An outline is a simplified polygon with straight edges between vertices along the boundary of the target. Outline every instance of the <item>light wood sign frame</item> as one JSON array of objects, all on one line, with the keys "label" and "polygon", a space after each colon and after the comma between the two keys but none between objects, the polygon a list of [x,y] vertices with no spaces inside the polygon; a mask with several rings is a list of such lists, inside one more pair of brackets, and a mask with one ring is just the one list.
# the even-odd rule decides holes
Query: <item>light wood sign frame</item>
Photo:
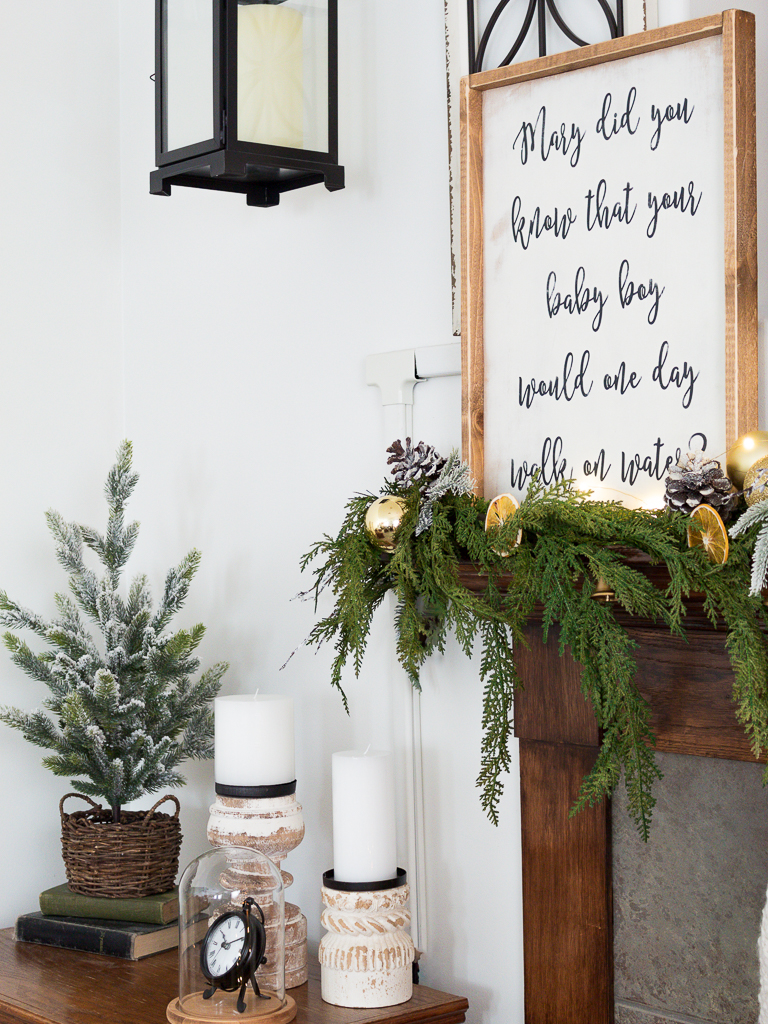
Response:
[{"label": "light wood sign frame", "polygon": [[545,483],[570,475],[602,497],[616,498],[619,491],[649,505],[648,493],[663,495],[663,478],[681,451],[704,444],[709,455],[721,458],[740,434],[758,427],[755,88],[754,15],[739,10],[720,14],[462,78],[461,89],[462,350],[463,354],[462,428],[464,453],[481,493],[523,492],[537,465]]}]

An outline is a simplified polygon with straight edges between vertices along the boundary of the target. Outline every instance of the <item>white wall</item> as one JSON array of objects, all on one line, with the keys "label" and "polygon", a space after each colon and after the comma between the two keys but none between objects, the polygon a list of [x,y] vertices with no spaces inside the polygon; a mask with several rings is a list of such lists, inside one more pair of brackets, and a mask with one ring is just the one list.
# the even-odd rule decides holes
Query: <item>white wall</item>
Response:
[{"label": "white wall", "polygon": [[[88,520],[101,512],[103,476],[122,430],[123,384],[120,329],[119,164],[118,18],[114,5],[95,0],[62,5],[58,0],[42,0],[33,7],[11,2],[0,7],[0,86],[3,144],[0,165],[0,418],[0,586],[18,601],[43,613],[54,613],[53,593],[66,583],[56,562],[44,515],[53,506],[68,517]],[[40,768],[41,751],[28,745],[19,734],[3,728],[0,738],[0,771],[7,803],[18,814],[19,826],[6,829],[0,851],[5,886],[1,900],[0,925],[9,925],[20,911],[35,909],[39,889],[63,879],[57,822],[59,798],[71,788]],[[0,704],[14,703],[31,710],[48,692],[12,666],[4,650],[0,654]]]},{"label": "white wall", "polygon": [[[442,10],[437,6],[345,0],[340,5],[340,147],[349,185],[333,195],[318,187],[286,195],[277,210],[248,210],[242,197],[177,188],[169,200],[147,195],[153,143],[152,0],[132,0],[121,5],[123,172],[122,192],[127,429],[143,476],[134,509],[145,524],[135,561],[160,568],[194,544],[203,550],[203,564],[190,601],[190,615],[209,625],[203,655],[231,660],[225,691],[282,690],[296,697],[298,791],[308,827],[304,843],[285,863],[297,880],[289,894],[308,915],[311,941],[320,940],[320,874],[332,865],[330,821],[330,754],[368,741],[395,749],[402,764],[407,683],[393,662],[389,616],[382,611],[361,678],[346,675],[351,718],[328,683],[330,652],[299,651],[282,674],[278,669],[314,623],[312,609],[290,599],[311,581],[298,573],[299,558],[322,533],[337,531],[345,502],[356,490],[378,489],[387,467],[379,391],[364,384],[364,357],[375,351],[442,344],[451,340],[446,112]],[[503,957],[517,983],[503,1002],[521,1013],[516,904],[516,837],[515,794],[511,792],[499,831],[484,820],[475,788],[480,742],[480,691],[476,671],[456,652],[445,675],[430,665],[424,696],[430,929],[422,973],[426,983],[468,993],[477,1009],[501,1002],[495,989],[502,965],[488,954],[482,925],[490,908],[466,908],[466,878],[475,868],[491,874],[496,892],[508,893],[513,940]],[[434,411],[415,415],[418,435],[447,449],[460,445],[459,386],[456,381],[418,385]],[[185,858],[202,852],[212,787],[211,765],[193,767],[184,797]]]},{"label": "white wall", "polygon": [[[340,150],[349,185],[333,195],[318,186],[286,195],[276,210],[249,209],[241,196],[177,188],[170,199],[148,195],[148,175],[153,166],[153,5],[151,0],[82,0],[75,6],[40,0],[33,18],[17,4],[0,8],[0,79],[6,99],[27,85],[24,108],[3,104],[6,150],[0,193],[3,227],[1,408],[3,412],[0,585],[34,609],[51,612],[53,591],[63,583],[42,518],[48,505],[95,526],[103,523],[102,483],[120,437],[132,438],[141,479],[131,510],[144,526],[131,565],[159,586],[166,568],[194,545],[204,560],[181,623],[206,622],[203,661],[230,660],[223,692],[282,690],[296,700],[297,774],[308,834],[284,865],[297,878],[289,895],[308,915],[311,941],[320,939],[320,875],[331,865],[330,754],[363,742],[392,745],[402,762],[406,684],[393,661],[388,616],[380,613],[361,679],[345,678],[353,714],[348,719],[328,682],[329,652],[299,651],[282,674],[278,669],[314,623],[312,607],[290,599],[310,582],[298,574],[299,557],[325,532],[336,532],[346,499],[357,490],[377,490],[385,472],[383,414],[377,390],[365,385],[364,358],[371,352],[447,343],[451,330],[443,14],[440,4],[340,0]],[[470,997],[470,1022],[519,1024],[523,1021],[517,777],[510,776],[498,830],[485,821],[474,785],[479,760],[481,695],[476,668],[455,648],[428,665],[423,681],[428,913],[423,982]],[[68,786],[39,767],[40,754],[7,729],[0,744],[0,768],[21,814],[11,842],[0,849],[5,878],[15,878],[0,897],[0,926],[35,906],[38,890],[63,880],[56,806]],[[417,385],[414,433],[444,451],[460,443],[458,382],[454,379]],[[205,828],[213,790],[212,764],[193,764],[183,793],[184,862],[206,849]],[[0,655],[0,701],[32,708],[44,696]],[[715,8],[695,2],[691,17]]]}]

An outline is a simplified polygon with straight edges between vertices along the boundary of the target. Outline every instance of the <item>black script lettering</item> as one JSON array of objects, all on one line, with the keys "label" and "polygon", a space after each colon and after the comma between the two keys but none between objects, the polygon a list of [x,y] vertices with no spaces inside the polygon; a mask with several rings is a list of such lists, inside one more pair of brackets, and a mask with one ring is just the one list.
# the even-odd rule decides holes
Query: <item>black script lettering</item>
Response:
[{"label": "black script lettering", "polygon": [[566,156],[571,148],[570,165],[575,168],[579,160],[581,144],[585,136],[576,124],[572,123],[568,132],[565,123],[561,123],[559,130],[553,131],[547,137],[546,126],[546,107],[542,105],[535,122],[523,121],[513,143],[513,149],[515,149],[519,139],[521,164],[526,164],[529,156],[537,149],[537,135],[541,160],[546,161],[550,155],[552,149]]},{"label": "black script lettering", "polygon": [[626,366],[623,360],[619,366],[618,372],[614,375],[608,374],[604,375],[603,385],[605,390],[616,390],[623,396],[629,388],[635,389],[643,379],[637,375],[635,371],[630,371],[628,378],[626,375]]},{"label": "black script lettering", "polygon": [[629,261],[625,258],[619,267],[618,282],[619,297],[622,310],[630,305],[635,297],[640,301],[651,298],[652,302],[648,311],[647,320],[649,324],[655,323],[658,313],[660,299],[665,289],[650,279],[647,286],[643,284],[636,285],[633,281],[629,280]]},{"label": "black script lettering", "polygon": [[611,464],[605,467],[606,454],[604,449],[602,449],[594,463],[586,459],[583,465],[583,471],[586,476],[593,475],[601,481],[605,480],[611,468]]},{"label": "black script lettering", "polygon": [[565,478],[567,469],[567,460],[561,458],[563,444],[561,436],[557,436],[554,440],[548,436],[543,443],[540,463],[532,463],[530,468],[525,460],[516,468],[514,459],[510,460],[510,477],[512,489],[524,490],[527,482],[538,470],[541,483],[548,486]]},{"label": "black script lettering", "polygon": [[612,96],[610,92],[604,96],[601,115],[596,124],[596,132],[602,135],[606,141],[624,129],[631,135],[635,134],[640,122],[639,115],[632,128],[631,121],[631,115],[636,99],[636,89],[633,85],[628,92],[624,111],[619,118],[618,114],[614,112],[612,122],[609,127],[608,119],[612,103]]},{"label": "black script lettering", "polygon": [[661,456],[661,449],[664,445],[659,437],[654,444],[655,454],[643,457],[638,453],[628,459],[626,452],[622,452],[621,478],[624,483],[634,484],[638,476],[641,472],[658,481],[664,478],[668,473],[675,460],[673,456],[667,456],[662,463]]},{"label": "black script lettering", "polygon": [[631,223],[637,208],[636,204],[629,211],[630,194],[633,188],[628,182],[623,190],[625,198],[623,203],[615,202],[612,207],[605,203],[605,194],[607,187],[605,179],[601,179],[594,192],[590,189],[586,195],[587,203],[587,210],[586,214],[587,228],[590,232],[597,225],[608,230],[615,219],[626,224]]},{"label": "black script lettering", "polygon": [[648,208],[653,211],[647,229],[647,235],[650,239],[655,235],[660,210],[679,209],[681,213],[690,212],[691,216],[695,216],[700,204],[703,195],[701,191],[696,199],[694,193],[695,186],[692,180],[687,187],[681,186],[679,190],[670,194],[665,192],[660,199],[654,193],[648,192]]},{"label": "black script lettering", "polygon": [[533,237],[538,238],[545,232],[551,232],[557,237],[566,238],[571,227],[577,218],[569,208],[561,216],[555,207],[552,217],[548,214],[542,217],[540,208],[536,207],[533,216],[528,220],[521,212],[521,196],[516,196],[512,203],[511,214],[512,233],[515,242],[520,242],[523,249],[527,250]]},{"label": "black script lettering", "polygon": [[669,344],[665,339],[660,348],[657,363],[653,371],[652,378],[664,390],[673,385],[679,389],[685,388],[682,400],[682,407],[686,409],[690,406],[693,396],[695,383],[700,373],[694,373],[694,368],[686,362],[683,362],[682,367],[674,366],[668,371],[665,380],[665,366],[669,351]]},{"label": "black script lettering", "polygon": [[519,378],[519,405],[530,409],[535,397],[553,397],[556,401],[564,399],[569,403],[579,391],[584,398],[588,396],[592,387],[592,382],[586,387],[585,376],[590,358],[589,350],[585,350],[582,355],[579,370],[571,382],[571,376],[574,358],[572,352],[568,352],[565,357],[562,375],[562,380],[559,376],[549,380],[537,380],[532,378],[529,385],[524,386],[522,377]]},{"label": "black script lettering", "polygon": [[557,280],[555,271],[551,271],[547,278],[546,293],[547,310],[550,319],[558,314],[561,308],[570,314],[581,314],[587,312],[591,306],[597,306],[592,322],[592,330],[597,332],[602,324],[603,310],[609,297],[596,287],[585,287],[585,271],[583,266],[576,271],[573,292],[563,296],[556,289]]},{"label": "black script lettering", "polygon": [[651,150],[656,150],[660,140],[662,126],[666,122],[671,122],[675,120],[682,120],[685,124],[689,123],[695,108],[693,105],[688,110],[688,99],[686,98],[681,104],[679,103],[675,106],[670,104],[664,109],[651,104],[651,120],[656,122],[656,127],[651,138],[650,145]]}]

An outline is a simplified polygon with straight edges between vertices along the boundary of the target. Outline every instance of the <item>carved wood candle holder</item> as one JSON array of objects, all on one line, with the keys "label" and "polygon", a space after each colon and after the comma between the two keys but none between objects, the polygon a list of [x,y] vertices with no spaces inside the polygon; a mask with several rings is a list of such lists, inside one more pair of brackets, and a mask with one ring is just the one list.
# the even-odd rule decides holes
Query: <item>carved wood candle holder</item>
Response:
[{"label": "carved wood candle holder", "polygon": [[[211,806],[207,835],[210,843],[215,846],[233,845],[257,850],[271,859],[280,870],[285,888],[292,884],[293,876],[281,867],[282,860],[302,842],[305,829],[301,807],[295,797],[296,781],[283,785],[256,787],[235,787],[216,784],[216,802]],[[307,922],[297,905],[285,902],[285,988],[294,988],[307,982]],[[241,879],[242,889],[258,894],[258,874]],[[267,956],[269,957],[270,939],[268,927],[267,932]]]},{"label": "carved wood candle holder", "polygon": [[335,880],[333,870],[323,874],[322,898],[325,906],[320,922],[327,932],[319,943],[322,1000],[334,1005],[361,1008],[390,1006],[409,1001],[413,991],[412,966],[415,954],[414,944],[407,930],[410,924],[409,891],[404,870],[399,869],[396,878],[382,882],[364,883],[346,883]]}]

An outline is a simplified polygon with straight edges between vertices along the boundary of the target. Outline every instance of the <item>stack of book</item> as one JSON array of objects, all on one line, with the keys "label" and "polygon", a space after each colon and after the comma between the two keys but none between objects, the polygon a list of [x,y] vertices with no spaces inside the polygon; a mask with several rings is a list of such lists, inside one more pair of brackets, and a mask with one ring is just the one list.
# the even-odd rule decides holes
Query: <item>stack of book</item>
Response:
[{"label": "stack of book", "polygon": [[110,898],[85,896],[72,892],[66,883],[46,890],[39,897],[40,911],[19,916],[15,928],[15,940],[36,943],[136,960],[178,946],[178,920],[179,910],[178,889],[161,894],[137,898]]}]

